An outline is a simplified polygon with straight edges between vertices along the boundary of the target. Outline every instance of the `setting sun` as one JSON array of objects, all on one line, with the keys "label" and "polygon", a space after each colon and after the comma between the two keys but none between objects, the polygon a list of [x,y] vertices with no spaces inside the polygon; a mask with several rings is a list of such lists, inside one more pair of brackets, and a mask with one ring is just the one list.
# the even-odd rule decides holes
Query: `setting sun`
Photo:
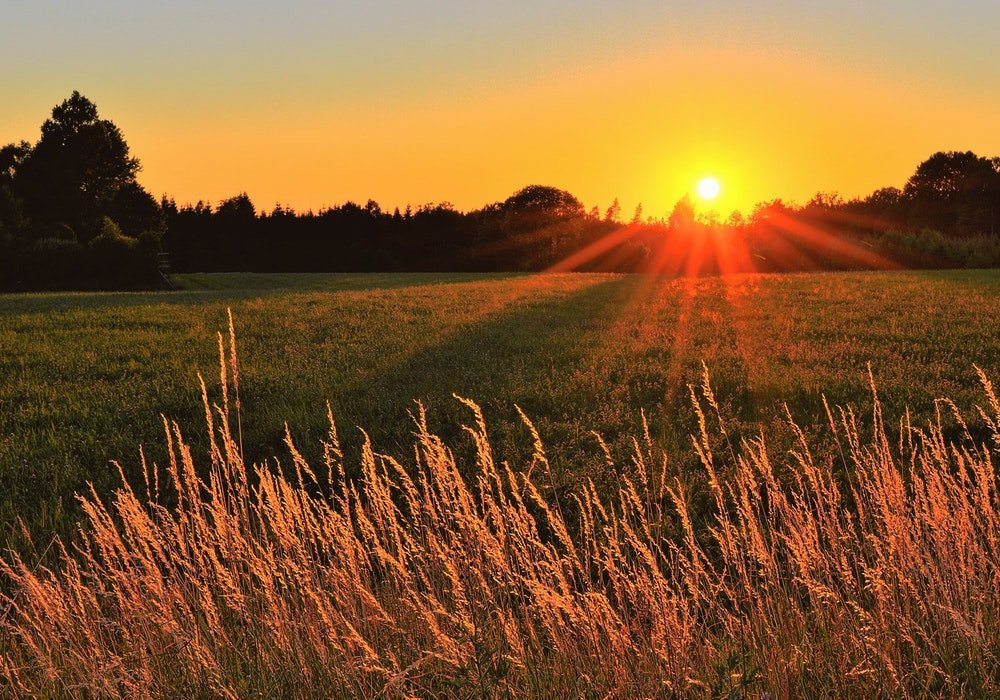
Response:
[{"label": "setting sun", "polygon": [[720,194],[721,186],[718,180],[713,177],[705,177],[697,184],[697,191],[700,197],[705,200],[714,200]]}]

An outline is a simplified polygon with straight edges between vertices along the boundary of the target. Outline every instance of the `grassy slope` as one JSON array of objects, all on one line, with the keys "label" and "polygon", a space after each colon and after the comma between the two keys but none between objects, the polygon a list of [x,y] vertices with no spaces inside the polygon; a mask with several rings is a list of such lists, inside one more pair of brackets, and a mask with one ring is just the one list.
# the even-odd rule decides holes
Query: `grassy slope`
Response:
[{"label": "grassy slope", "polygon": [[806,426],[820,421],[823,392],[833,401],[869,405],[865,366],[870,360],[889,416],[909,405],[928,417],[937,396],[950,396],[967,409],[979,399],[972,364],[1000,376],[1000,274],[992,271],[763,276],[726,279],[677,280],[599,275],[532,277],[455,275],[195,275],[180,278],[186,291],[142,294],[50,294],[0,297],[0,520],[22,513],[41,528],[60,521],[60,506],[89,479],[103,492],[117,482],[108,460],[117,459],[134,475],[140,442],[154,458],[162,458],[160,412],[176,419],[195,437],[202,430],[196,372],[217,384],[215,332],[224,328],[227,305],[233,308],[241,349],[244,414],[254,431],[244,437],[250,458],[278,454],[286,420],[304,448],[312,448],[324,427],[324,402],[330,400],[349,449],[361,441],[352,426],[364,426],[385,453],[411,450],[411,399],[428,403],[432,425],[448,435],[464,412],[450,397],[452,391],[481,401],[498,445],[515,457],[530,450],[513,404],[534,418],[565,482],[585,472],[600,477],[601,460],[589,431],[598,430],[612,441],[635,432],[640,407],[648,412],[653,434],[666,448],[684,446],[693,427],[685,385],[699,378],[702,359],[708,364],[722,408],[747,431],[774,423],[784,401]]}]

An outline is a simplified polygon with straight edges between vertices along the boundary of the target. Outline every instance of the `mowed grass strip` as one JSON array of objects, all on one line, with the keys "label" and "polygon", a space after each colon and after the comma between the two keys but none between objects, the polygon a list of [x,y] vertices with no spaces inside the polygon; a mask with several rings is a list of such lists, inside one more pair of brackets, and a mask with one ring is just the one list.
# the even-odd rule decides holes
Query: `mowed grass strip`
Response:
[{"label": "mowed grass strip", "polygon": [[164,459],[161,413],[180,422],[196,446],[203,445],[203,412],[196,374],[203,373],[212,393],[218,384],[216,332],[225,329],[231,306],[240,345],[244,446],[249,460],[280,454],[286,422],[302,448],[316,450],[326,427],[324,404],[329,400],[349,451],[359,449],[361,425],[381,451],[405,456],[412,448],[412,401],[425,402],[432,425],[451,439],[464,411],[452,393],[480,401],[503,453],[529,456],[532,444],[514,408],[519,405],[540,429],[561,487],[587,476],[604,481],[604,459],[590,431],[599,431],[622,456],[645,411],[655,440],[673,454],[685,455],[695,426],[686,385],[699,382],[705,362],[724,412],[739,432],[780,431],[786,405],[803,426],[824,422],[822,396],[865,410],[871,403],[866,369],[870,362],[888,417],[911,407],[917,421],[933,417],[936,397],[949,396],[967,410],[979,400],[974,364],[995,379],[1000,373],[1000,272],[959,272],[789,275],[694,279],[585,274],[529,276],[495,275],[180,275],[184,290],[164,293],[13,295],[0,299],[0,518],[9,523],[21,515],[34,528],[65,527],[73,518],[72,495],[91,481],[102,494],[118,484],[111,460],[121,461],[128,476],[139,477],[138,445],[155,461]]}]

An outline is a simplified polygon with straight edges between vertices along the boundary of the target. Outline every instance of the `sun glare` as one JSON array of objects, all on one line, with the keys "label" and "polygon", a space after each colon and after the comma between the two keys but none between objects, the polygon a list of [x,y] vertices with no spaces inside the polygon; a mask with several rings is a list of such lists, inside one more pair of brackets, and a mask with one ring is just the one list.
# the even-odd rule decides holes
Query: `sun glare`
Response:
[{"label": "sun glare", "polygon": [[700,197],[705,200],[713,200],[720,194],[721,186],[718,180],[713,177],[705,177],[697,184],[697,191]]}]

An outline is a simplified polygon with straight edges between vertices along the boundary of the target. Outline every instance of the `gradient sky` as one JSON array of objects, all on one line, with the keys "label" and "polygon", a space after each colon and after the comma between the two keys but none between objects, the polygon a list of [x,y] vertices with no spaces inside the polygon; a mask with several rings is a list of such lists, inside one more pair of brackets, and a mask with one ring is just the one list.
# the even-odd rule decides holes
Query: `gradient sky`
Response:
[{"label": "gradient sky", "polygon": [[166,192],[181,202],[221,199],[244,190],[264,209],[279,203],[301,210],[373,197],[386,208],[447,200],[464,210],[502,199],[523,185],[540,182],[571,190],[589,207],[620,197],[626,215],[641,200],[646,214],[662,215],[705,174],[723,181],[722,210],[776,197],[802,202],[819,190],[859,196],[883,185],[902,185],[919,162],[936,150],[971,149],[985,156],[1000,155],[1000,2],[903,0],[704,2],[576,0],[409,0],[352,2],[229,0],[142,2],[138,0],[0,0],[0,143],[36,138],[52,107],[77,88],[120,126],[143,167],[139,180],[157,196]]}]

